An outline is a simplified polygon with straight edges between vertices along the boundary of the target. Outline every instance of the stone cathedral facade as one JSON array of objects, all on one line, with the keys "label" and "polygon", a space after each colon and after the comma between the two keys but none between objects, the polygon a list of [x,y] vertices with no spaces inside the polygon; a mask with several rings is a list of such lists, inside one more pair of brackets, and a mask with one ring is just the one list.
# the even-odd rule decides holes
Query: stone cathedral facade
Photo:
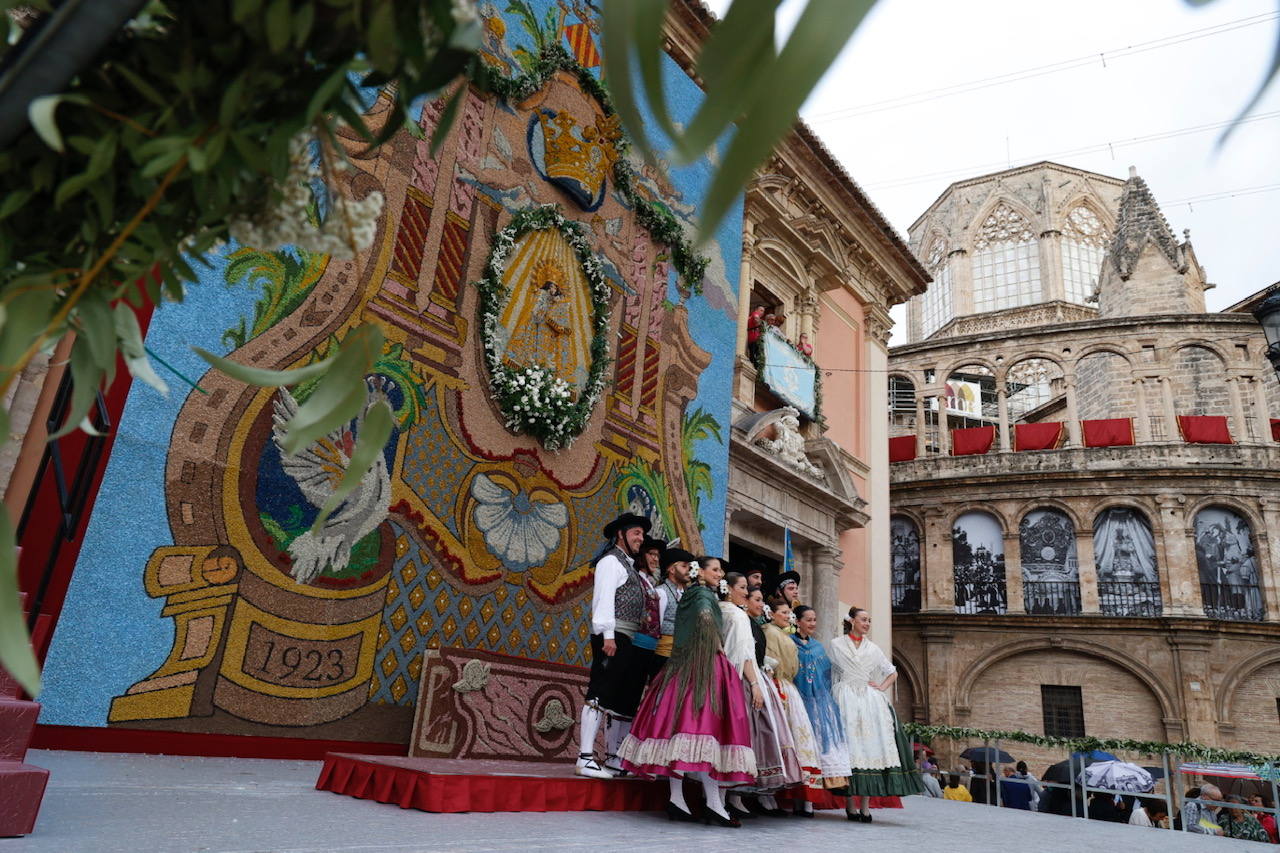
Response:
[{"label": "stone cathedral facade", "polygon": [[1212,287],[1186,233],[1177,237],[1144,180],[1131,169],[1127,181],[1048,162],[953,183],[910,229],[911,244],[935,281],[909,306],[908,343],[891,350],[889,366],[894,633],[894,655],[901,674],[896,702],[903,719],[1036,733],[1180,741],[1273,752],[1280,739],[1280,544],[1272,539],[1280,527],[1280,391],[1248,300],[1221,313],[1206,312],[1204,292]]}]

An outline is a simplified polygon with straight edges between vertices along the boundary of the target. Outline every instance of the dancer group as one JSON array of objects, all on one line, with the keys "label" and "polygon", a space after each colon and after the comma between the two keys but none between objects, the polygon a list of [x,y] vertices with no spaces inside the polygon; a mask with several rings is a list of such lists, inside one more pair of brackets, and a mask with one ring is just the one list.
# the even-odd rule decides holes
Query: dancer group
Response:
[{"label": "dancer group", "polygon": [[[798,573],[783,572],[767,601],[758,573],[750,577],[731,571],[725,559],[696,555],[649,538],[650,520],[627,512],[603,528],[608,547],[596,562],[591,615],[592,667],[581,723],[577,774],[607,779],[624,774],[668,778],[670,794],[665,810],[668,818],[738,828],[745,817],[788,815],[777,803],[781,793],[795,804],[791,813],[811,818],[813,791],[844,797],[847,819],[870,823],[869,799],[922,792],[908,741],[885,694],[897,678],[895,668],[868,635],[872,622],[866,609],[850,608],[846,633],[824,645],[816,638],[817,613],[798,602]],[[699,782],[706,802],[699,810],[684,797],[684,780]],[[594,747],[601,724],[605,725],[605,758],[598,762]]]}]

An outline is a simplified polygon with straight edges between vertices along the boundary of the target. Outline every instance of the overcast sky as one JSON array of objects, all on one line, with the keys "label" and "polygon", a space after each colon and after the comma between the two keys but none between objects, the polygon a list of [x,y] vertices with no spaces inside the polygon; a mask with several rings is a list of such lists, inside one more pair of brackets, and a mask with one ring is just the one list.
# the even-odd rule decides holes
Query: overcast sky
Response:
[{"label": "overcast sky", "polygon": [[[1209,310],[1220,310],[1280,278],[1280,79],[1220,149],[1220,129],[1184,131],[1231,120],[1254,93],[1276,45],[1280,14],[1274,0],[1219,0],[1197,8],[1181,0],[1074,0],[1070,4],[1019,0],[881,0],[801,113],[901,234],[952,181],[1044,159],[1123,178],[1133,164],[1148,183],[1177,234],[1189,227],[1198,258],[1217,287],[1206,294]],[[941,88],[1027,71],[1079,59],[1080,66],[957,93],[936,93]],[[798,0],[787,0],[780,14],[785,29],[800,7]],[[896,99],[914,101],[889,110],[881,103]],[[728,0],[713,0],[710,6],[722,15]],[[1167,138],[1133,142],[1138,138],[1171,133]]]}]

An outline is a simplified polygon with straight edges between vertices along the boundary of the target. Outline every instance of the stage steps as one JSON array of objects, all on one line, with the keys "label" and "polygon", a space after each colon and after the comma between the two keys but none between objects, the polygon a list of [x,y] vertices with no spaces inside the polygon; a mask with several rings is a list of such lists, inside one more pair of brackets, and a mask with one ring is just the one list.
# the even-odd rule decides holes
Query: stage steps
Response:
[{"label": "stage steps", "polygon": [[[40,709],[39,703],[22,698],[21,687],[0,667],[0,837],[27,835],[33,831],[49,775],[48,770],[25,763],[26,754],[32,738]],[[25,616],[25,595],[21,595],[22,603]]]}]

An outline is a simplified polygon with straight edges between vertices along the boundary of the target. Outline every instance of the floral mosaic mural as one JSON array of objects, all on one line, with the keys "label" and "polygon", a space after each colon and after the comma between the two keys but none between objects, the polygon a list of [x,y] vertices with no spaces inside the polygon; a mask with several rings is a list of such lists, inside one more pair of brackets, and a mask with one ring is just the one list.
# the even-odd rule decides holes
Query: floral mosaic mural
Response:
[{"label": "floral mosaic mural", "polygon": [[[705,162],[674,170],[642,163],[629,154],[598,83],[597,23],[586,5],[537,1],[481,5],[489,64],[510,78],[505,97],[466,96],[447,143],[433,157],[428,141],[441,117],[441,101],[424,104],[415,133],[404,132],[371,156],[355,138],[345,139],[353,196],[382,192],[386,202],[373,247],[350,262],[292,250],[270,253],[229,245],[182,306],[162,306],[149,329],[148,344],[199,384],[165,400],[144,387],[132,390],[46,666],[45,723],[393,742],[406,742],[425,667],[452,654],[477,654],[521,683],[567,678],[587,662],[591,566],[604,524],[624,508],[646,513],[660,532],[694,550],[722,548],[740,216],[730,217],[713,242],[693,256],[686,237],[709,176]],[[277,425],[314,392],[306,383],[282,390],[251,388],[203,368],[187,347],[198,346],[259,367],[288,368],[320,358],[363,321],[379,323],[388,343],[365,382],[366,408],[385,398],[395,412],[395,428],[381,458],[319,532],[309,529],[352,452],[363,419],[359,417],[291,457],[281,452]],[[673,62],[666,63],[675,109],[693,113],[700,91]],[[564,718],[569,694],[547,693],[555,707],[526,707],[534,726]],[[364,113],[376,128],[385,101],[370,91]],[[450,697],[474,694],[444,685]]]}]

